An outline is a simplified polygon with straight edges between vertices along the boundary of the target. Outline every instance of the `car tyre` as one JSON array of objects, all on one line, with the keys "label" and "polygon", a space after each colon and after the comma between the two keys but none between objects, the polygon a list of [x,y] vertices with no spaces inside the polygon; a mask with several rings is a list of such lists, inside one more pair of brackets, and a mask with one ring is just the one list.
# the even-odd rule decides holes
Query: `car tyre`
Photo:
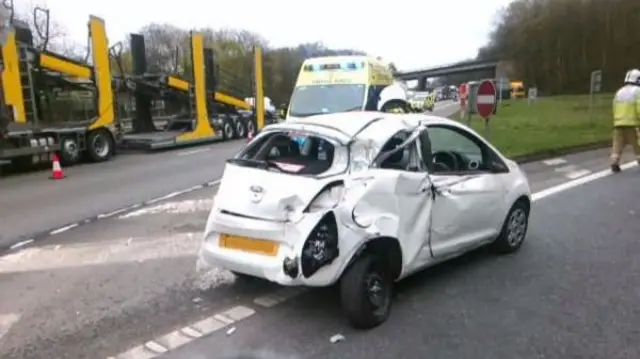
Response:
[{"label": "car tyre", "polygon": [[387,267],[370,254],[366,254],[357,259],[344,273],[340,281],[340,292],[342,308],[351,325],[357,329],[371,329],[386,321],[390,314],[392,304],[393,288],[393,279]]},{"label": "car tyre", "polygon": [[496,240],[492,244],[491,246],[494,251],[501,254],[508,254],[517,251],[522,245],[526,237],[528,226],[529,215],[530,209],[526,202],[519,200],[512,207],[508,213],[500,233]]}]

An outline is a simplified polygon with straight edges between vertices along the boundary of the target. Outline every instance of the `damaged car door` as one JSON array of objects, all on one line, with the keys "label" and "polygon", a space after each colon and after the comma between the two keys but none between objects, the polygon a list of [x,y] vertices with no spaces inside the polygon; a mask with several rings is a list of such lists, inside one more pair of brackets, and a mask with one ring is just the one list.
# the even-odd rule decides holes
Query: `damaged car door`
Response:
[{"label": "damaged car door", "polygon": [[406,272],[422,266],[422,257],[427,261],[430,257],[429,240],[430,222],[433,199],[431,182],[427,171],[419,156],[417,140],[419,131],[404,138],[395,135],[385,144],[370,169],[357,175],[366,181],[363,192],[353,207],[352,217],[355,223],[368,233],[369,237],[386,236],[398,239],[403,255],[403,267]]},{"label": "damaged car door", "polygon": [[501,199],[507,194],[500,173],[492,167],[493,157],[490,149],[483,145],[482,141],[467,131],[456,127],[439,125],[430,127],[427,132],[431,146],[432,157],[424,160],[432,167],[430,172],[434,190],[434,200],[432,216],[431,245],[433,256],[439,258],[453,256],[479,246],[495,237],[499,232],[506,210]]}]

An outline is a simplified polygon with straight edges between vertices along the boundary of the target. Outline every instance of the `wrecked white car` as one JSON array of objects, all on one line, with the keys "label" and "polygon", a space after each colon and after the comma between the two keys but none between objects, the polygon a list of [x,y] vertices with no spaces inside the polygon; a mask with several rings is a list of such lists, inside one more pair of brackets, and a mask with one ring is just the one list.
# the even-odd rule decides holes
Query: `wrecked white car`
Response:
[{"label": "wrecked white car", "polygon": [[359,328],[371,328],[385,321],[390,312],[393,283],[419,270],[486,244],[505,254],[516,251],[525,239],[531,202],[527,179],[516,163],[505,158],[491,145],[470,129],[448,119],[421,114],[389,114],[370,112],[352,112],[310,117],[268,126],[236,156],[228,161],[206,226],[200,256],[205,262],[240,274],[262,278],[287,286],[329,286],[339,282],[344,310],[352,325]]}]

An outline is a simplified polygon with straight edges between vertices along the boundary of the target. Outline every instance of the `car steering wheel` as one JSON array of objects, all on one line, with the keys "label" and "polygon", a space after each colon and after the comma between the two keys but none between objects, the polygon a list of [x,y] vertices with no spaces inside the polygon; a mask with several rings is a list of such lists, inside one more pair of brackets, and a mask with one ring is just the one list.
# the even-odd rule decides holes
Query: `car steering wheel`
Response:
[{"label": "car steering wheel", "polygon": [[459,169],[459,166],[457,157],[452,151],[440,151],[433,154],[433,160],[434,164],[437,164],[445,168],[450,171]]}]

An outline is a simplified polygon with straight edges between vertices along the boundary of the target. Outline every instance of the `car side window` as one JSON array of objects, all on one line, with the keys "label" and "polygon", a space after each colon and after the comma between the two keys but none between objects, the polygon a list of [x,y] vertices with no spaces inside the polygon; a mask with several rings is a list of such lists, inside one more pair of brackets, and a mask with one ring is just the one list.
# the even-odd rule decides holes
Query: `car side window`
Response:
[{"label": "car side window", "polygon": [[[404,144],[404,143],[412,133],[405,131],[401,131],[395,135],[385,144],[380,152],[380,156],[391,154],[380,163],[378,168],[383,169],[388,169],[415,172],[423,172],[427,169],[422,161],[418,147],[419,143],[417,139],[408,144]],[[403,145],[402,149],[397,147]]]},{"label": "car side window", "polygon": [[490,170],[493,156],[491,156],[492,152],[483,142],[474,135],[463,129],[451,126],[434,126],[429,127],[428,134],[431,145],[431,157],[430,172],[434,174],[458,174],[463,175],[472,172],[482,172]]}]

